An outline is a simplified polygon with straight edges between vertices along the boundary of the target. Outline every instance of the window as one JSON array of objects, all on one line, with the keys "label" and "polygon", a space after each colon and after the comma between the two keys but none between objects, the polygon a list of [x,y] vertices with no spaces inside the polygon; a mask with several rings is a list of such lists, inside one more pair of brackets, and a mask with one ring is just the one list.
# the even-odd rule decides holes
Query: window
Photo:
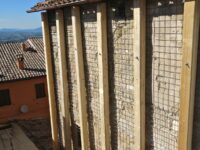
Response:
[{"label": "window", "polygon": [[46,97],[45,88],[45,84],[43,83],[39,83],[41,84],[37,84],[35,85],[36,93],[36,97],[37,99]]},{"label": "window", "polygon": [[6,90],[0,90],[0,108],[2,106],[11,105],[10,93],[8,89]]}]

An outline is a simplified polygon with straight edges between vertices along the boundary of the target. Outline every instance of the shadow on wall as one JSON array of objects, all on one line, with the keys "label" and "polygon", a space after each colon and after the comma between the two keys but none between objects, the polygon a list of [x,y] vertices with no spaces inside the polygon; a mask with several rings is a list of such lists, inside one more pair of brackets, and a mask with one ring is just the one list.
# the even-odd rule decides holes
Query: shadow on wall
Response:
[{"label": "shadow on wall", "polygon": [[198,57],[197,55],[198,58],[197,63],[197,67],[196,82],[195,101],[194,110],[194,114],[193,131],[193,136],[192,149],[195,150],[199,150],[200,146],[200,141],[199,143],[200,135],[200,45],[199,43]]},{"label": "shadow on wall", "polygon": [[120,0],[116,1],[114,0],[110,0],[108,6],[108,50],[109,76],[110,110],[110,114],[111,136],[111,144],[113,150],[122,149],[129,149],[133,148],[134,140],[134,136],[132,132],[134,128],[134,117],[133,110],[134,106],[133,89],[132,85],[133,85],[133,41],[133,1],[127,0],[128,1]]},{"label": "shadow on wall", "polygon": [[61,112],[62,112],[61,109],[60,104],[61,106],[60,97],[60,78],[59,74],[60,70],[58,69],[60,69],[58,65],[58,59],[59,61],[58,54],[58,46],[56,24],[56,15],[54,10],[52,10],[47,13],[49,13],[48,18],[50,34],[51,34],[50,38],[51,44],[51,56],[54,61],[52,63],[53,67],[53,71],[54,85],[55,85],[54,90],[55,90],[56,108],[57,108],[56,111],[58,118],[57,116],[58,130],[58,142],[60,147],[58,148],[63,149],[63,144],[62,132],[63,122]]},{"label": "shadow on wall", "polygon": [[[67,70],[71,70],[69,71],[67,71],[68,82],[69,98],[70,103],[69,101],[70,108],[69,106],[71,121],[71,130],[72,140],[74,148],[75,150],[75,145],[79,145],[76,143],[78,142],[77,139],[76,128],[77,124],[76,124],[74,111],[72,110],[76,110],[75,103],[74,105],[74,101],[75,97],[77,101],[77,98],[74,93],[75,88],[76,90],[75,84],[76,86],[76,76],[73,69],[75,69],[75,66],[73,62],[71,61],[72,59],[75,60],[73,56],[73,58],[71,58],[72,54],[74,57],[73,48],[73,43],[69,43],[73,41],[72,32],[72,25],[71,14],[71,10],[70,8],[66,8],[65,10],[64,8],[65,29],[66,47],[66,53],[67,59],[66,57],[67,65]],[[79,115],[77,115],[75,116],[79,117]]]},{"label": "shadow on wall", "polygon": [[179,119],[180,89],[180,76],[182,53],[182,28],[183,2],[180,0],[167,1],[165,0],[147,0],[147,39],[146,62],[146,149],[177,149],[178,135],[178,130],[179,128],[178,123]]},{"label": "shadow on wall", "polygon": [[91,4],[89,5],[82,5],[81,8],[81,27],[82,31],[83,47],[83,59],[84,63],[85,79],[86,92],[87,96],[88,104],[87,102],[88,120],[89,133],[90,149],[94,150],[100,146],[99,143],[101,142],[99,136],[100,135],[98,131],[102,131],[100,125],[96,122],[100,121],[100,115],[97,101],[99,101],[99,97],[98,93],[99,89],[98,82],[98,61],[96,53],[97,54],[98,53],[97,46],[97,40],[96,25],[97,19],[96,14],[97,16],[96,9],[96,4]]}]

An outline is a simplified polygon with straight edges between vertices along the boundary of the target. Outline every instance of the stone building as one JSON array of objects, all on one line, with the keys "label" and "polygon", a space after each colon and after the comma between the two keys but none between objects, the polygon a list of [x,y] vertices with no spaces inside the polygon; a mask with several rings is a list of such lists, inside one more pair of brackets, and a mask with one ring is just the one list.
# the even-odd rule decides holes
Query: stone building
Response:
[{"label": "stone building", "polygon": [[142,150],[146,149],[159,150],[198,150],[200,146],[198,141],[200,137],[199,131],[200,125],[199,106],[200,108],[199,95],[199,77],[200,61],[197,62],[198,50],[200,6],[198,0],[79,0],[47,0],[37,4],[27,12],[33,12],[42,11],[42,22],[45,47],[48,78],[48,85],[50,100],[51,121],[54,144],[54,149],[61,149],[106,150],[110,149],[117,150]]}]

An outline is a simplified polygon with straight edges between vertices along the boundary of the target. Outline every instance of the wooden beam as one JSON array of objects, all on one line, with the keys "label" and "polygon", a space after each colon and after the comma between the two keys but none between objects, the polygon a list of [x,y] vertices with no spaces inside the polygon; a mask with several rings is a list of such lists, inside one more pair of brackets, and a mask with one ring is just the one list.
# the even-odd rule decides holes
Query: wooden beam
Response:
[{"label": "wooden beam", "polygon": [[98,55],[99,75],[99,90],[100,100],[100,104],[101,120],[102,118],[101,125],[101,134],[102,149],[106,150],[110,150],[111,148],[110,141],[110,134],[109,107],[109,93],[108,74],[108,60],[107,37],[107,18],[106,7],[106,3],[101,3],[97,5],[97,27]]},{"label": "wooden beam", "polygon": [[69,96],[68,89],[67,64],[65,41],[65,35],[64,24],[64,20],[63,9],[62,11],[61,9],[56,11],[56,26],[57,30],[58,48],[58,53],[60,60],[59,58],[60,75],[61,93],[62,112],[62,116],[64,123],[62,132],[63,136],[63,143],[64,147],[66,150],[70,150],[72,149],[71,142],[71,124],[70,120],[69,103]]},{"label": "wooden beam", "polygon": [[54,84],[52,62],[51,48],[50,39],[49,27],[48,20],[48,15],[46,12],[42,12],[44,13],[41,13],[42,19],[42,27],[43,35],[44,49],[45,55],[46,67],[47,77],[48,89],[49,107],[50,111],[51,123],[52,134],[53,144],[54,150],[58,150],[59,146],[58,145],[58,133],[57,118],[55,96]]},{"label": "wooden beam", "polygon": [[78,95],[79,107],[80,123],[81,135],[82,149],[84,150],[88,150],[90,146],[89,145],[89,138],[88,123],[87,104],[86,94],[85,79],[83,55],[82,40],[81,26],[80,19],[80,9],[78,6],[74,6],[73,8],[72,6],[72,21],[73,31],[74,45],[75,55],[76,69],[77,77]]},{"label": "wooden beam", "polygon": [[134,9],[133,13],[134,19],[134,47],[133,52],[134,50],[134,94],[135,108],[135,112],[134,117],[135,115],[135,120],[134,124],[135,124],[134,130],[135,140],[135,144],[134,149],[137,150],[145,150],[145,68],[146,42],[146,0],[136,0],[134,5]]},{"label": "wooden beam", "polygon": [[195,0],[197,1],[188,1],[184,3],[184,8],[183,39],[183,48],[182,69],[181,79],[180,104],[180,114],[179,135],[179,142],[178,149],[181,150],[191,150],[192,148],[192,139],[193,117],[194,106],[195,90],[196,74],[197,58],[198,49],[199,35],[199,29],[200,5],[199,0]]}]

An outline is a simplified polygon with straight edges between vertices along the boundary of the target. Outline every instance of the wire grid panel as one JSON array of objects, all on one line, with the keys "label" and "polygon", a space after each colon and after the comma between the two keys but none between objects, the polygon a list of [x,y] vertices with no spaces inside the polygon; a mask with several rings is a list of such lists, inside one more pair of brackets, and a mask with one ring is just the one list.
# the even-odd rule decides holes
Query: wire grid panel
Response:
[{"label": "wire grid panel", "polygon": [[69,107],[71,119],[72,134],[73,148],[77,148],[78,146],[78,139],[76,130],[76,126],[80,126],[79,111],[78,97],[77,82],[76,66],[75,61],[75,52],[73,39],[72,22],[71,10],[70,8],[66,8],[65,10],[64,8],[64,19],[65,31],[66,49],[66,55],[67,69],[68,85],[69,103]]},{"label": "wire grid panel", "polygon": [[85,73],[86,85],[87,96],[88,104],[88,110],[89,128],[89,132],[91,149],[101,150],[101,120],[100,109],[99,88],[99,74],[98,59],[97,38],[97,22],[96,5],[88,5],[86,6],[82,6],[81,9],[81,21],[83,40],[83,49]]},{"label": "wire grid panel", "polygon": [[79,116],[78,99],[77,82],[76,68],[75,61],[75,52],[73,40],[72,25],[71,13],[71,9],[68,8],[64,10],[65,25],[66,47],[67,60],[68,80],[69,97],[70,103],[70,110],[73,122],[79,125]]},{"label": "wire grid panel", "polygon": [[[199,143],[200,135],[200,110],[199,112],[200,108],[200,91],[199,93],[200,89],[200,46],[199,44],[198,55],[197,67],[196,80],[195,99],[194,112],[194,116],[193,133],[192,146],[192,150],[199,150],[200,146],[200,141]],[[200,44],[200,39],[199,42]]]},{"label": "wire grid panel", "polygon": [[133,18],[133,1],[129,0],[125,1],[110,1],[108,11],[108,29],[109,39],[108,37],[109,45],[109,51],[108,55],[109,59],[109,67],[110,101],[110,107],[111,115],[110,119],[111,129],[111,142],[113,150],[119,149],[120,150],[130,150],[134,149],[134,132],[133,134],[134,128],[134,94],[134,68],[133,63],[134,59],[133,41],[134,43],[133,36],[133,31],[134,27]]},{"label": "wire grid panel", "polygon": [[147,3],[147,54],[146,83],[147,87],[146,98],[147,96],[146,112],[147,120],[146,118],[147,134],[147,149],[164,150],[176,150],[178,147],[179,114],[180,96],[180,79],[181,75],[182,55],[182,42],[183,20],[183,4],[182,0],[148,0]]},{"label": "wire grid panel", "polygon": [[55,11],[52,11],[48,13],[49,22],[50,34],[52,56],[53,70],[54,83],[56,102],[57,112],[58,118],[57,118],[58,123],[59,141],[60,145],[62,146],[63,141],[62,137],[63,137],[62,131],[63,127],[63,122],[61,106],[61,91],[60,86],[61,88],[60,81],[60,75],[59,62],[58,47],[57,35],[56,26],[56,18]]}]

